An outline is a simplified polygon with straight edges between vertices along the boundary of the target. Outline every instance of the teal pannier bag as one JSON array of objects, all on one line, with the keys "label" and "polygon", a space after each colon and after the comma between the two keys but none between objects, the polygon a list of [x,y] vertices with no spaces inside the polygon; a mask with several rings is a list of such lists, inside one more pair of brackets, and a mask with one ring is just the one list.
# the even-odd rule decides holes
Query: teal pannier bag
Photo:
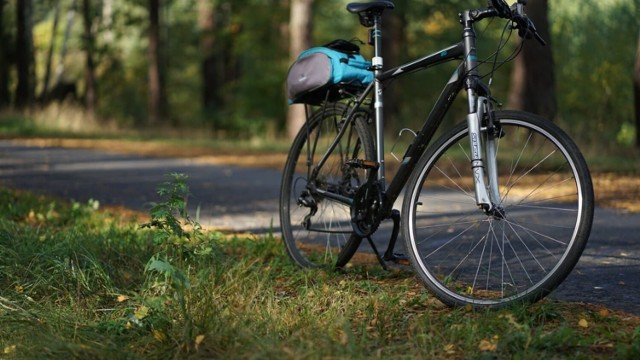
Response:
[{"label": "teal pannier bag", "polygon": [[371,68],[371,62],[367,61],[359,52],[359,46],[343,40],[337,40],[324,46],[311,48],[301,53],[290,68],[287,77],[287,93],[290,104],[300,103],[317,105],[326,100],[335,101],[342,97],[341,88],[359,88],[369,85],[374,79],[374,74]]}]

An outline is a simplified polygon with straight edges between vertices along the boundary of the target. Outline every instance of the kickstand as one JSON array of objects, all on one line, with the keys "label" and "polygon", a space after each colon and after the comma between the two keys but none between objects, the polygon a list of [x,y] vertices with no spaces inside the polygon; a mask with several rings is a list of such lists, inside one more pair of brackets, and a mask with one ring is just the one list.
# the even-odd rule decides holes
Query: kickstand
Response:
[{"label": "kickstand", "polygon": [[397,264],[404,265],[409,265],[409,262],[405,255],[399,254],[393,252],[395,246],[399,231],[400,221],[400,212],[397,210],[393,210],[391,217],[393,221],[393,228],[388,247],[383,257],[383,260],[392,262]]},{"label": "kickstand", "polygon": [[385,262],[380,254],[377,249],[373,241],[369,235],[368,237],[366,237],[373,250],[379,262],[383,269],[387,271],[389,270]]}]

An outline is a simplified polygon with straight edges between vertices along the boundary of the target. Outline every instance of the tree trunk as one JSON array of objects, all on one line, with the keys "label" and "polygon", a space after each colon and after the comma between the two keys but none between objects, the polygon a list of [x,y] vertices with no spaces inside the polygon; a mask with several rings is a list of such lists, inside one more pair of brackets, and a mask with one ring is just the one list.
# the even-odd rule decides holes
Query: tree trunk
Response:
[{"label": "tree trunk", "polygon": [[202,80],[203,82],[202,95],[203,106],[205,113],[210,113],[215,110],[221,105],[221,101],[219,89],[220,83],[219,58],[220,54],[216,52],[216,38],[215,34],[216,28],[216,8],[211,0],[198,0],[198,21],[200,32],[200,51],[203,57],[201,66]]},{"label": "tree trunk", "polygon": [[634,84],[635,106],[635,119],[636,141],[636,147],[640,149],[640,34],[638,40],[638,46],[636,54],[635,64],[634,71]]},{"label": "tree trunk", "polygon": [[113,29],[113,14],[114,0],[102,0],[102,8],[101,21],[102,29],[101,34],[103,39],[105,43],[110,44],[114,41],[115,37]]},{"label": "tree trunk", "polygon": [[86,56],[85,71],[85,91],[84,96],[85,106],[88,113],[93,116],[95,113],[97,102],[97,96],[95,72],[95,66],[93,58],[94,45],[92,32],[93,18],[91,15],[90,0],[83,0],[84,35],[84,44]]},{"label": "tree trunk", "polygon": [[15,106],[19,109],[23,109],[31,105],[34,97],[35,72],[34,67],[33,41],[32,32],[32,4],[31,0],[22,0],[17,2],[16,21],[17,27],[16,50],[16,59],[18,80],[15,97]]},{"label": "tree trunk", "polygon": [[10,55],[8,36],[7,35],[4,26],[4,8],[6,4],[6,0],[0,0],[0,111],[10,105],[9,79]]},{"label": "tree trunk", "polygon": [[54,10],[54,17],[51,32],[51,37],[47,54],[46,62],[45,67],[45,73],[43,83],[43,88],[41,92],[39,97],[39,101],[43,104],[47,102],[48,98],[49,87],[50,81],[52,64],[53,60],[53,54],[55,50],[56,37],[59,20],[60,7],[59,2],[53,2]]},{"label": "tree trunk", "polygon": [[[312,21],[312,12],[313,0],[291,0],[290,11],[289,29],[290,43],[289,47],[290,57],[293,61],[302,51],[311,47],[311,40],[313,24]],[[306,121],[304,105],[291,105],[288,110],[287,121],[287,133],[290,139],[293,139]]]},{"label": "tree trunk", "polygon": [[58,86],[62,86],[63,80],[62,78],[65,70],[65,61],[68,42],[71,34],[71,30],[75,19],[76,10],[77,6],[77,0],[73,0],[67,14],[66,24],[61,48],[60,53],[60,57],[59,62],[56,68],[56,71],[54,83],[54,87]]},{"label": "tree trunk", "polygon": [[158,124],[164,122],[166,106],[166,100],[160,47],[161,43],[160,38],[160,0],[149,0],[149,17],[150,21],[149,28],[149,39],[148,56],[149,68],[148,75],[149,79],[148,110],[148,120],[149,124]]},{"label": "tree trunk", "polygon": [[538,114],[550,120],[555,118],[557,111],[557,104],[555,88],[554,65],[551,46],[551,40],[548,17],[548,0],[529,0],[526,11],[535,24],[539,33],[547,41],[547,46],[543,46],[533,39],[525,42],[521,53],[515,61],[512,75],[509,102],[509,106],[514,109],[527,111]]}]

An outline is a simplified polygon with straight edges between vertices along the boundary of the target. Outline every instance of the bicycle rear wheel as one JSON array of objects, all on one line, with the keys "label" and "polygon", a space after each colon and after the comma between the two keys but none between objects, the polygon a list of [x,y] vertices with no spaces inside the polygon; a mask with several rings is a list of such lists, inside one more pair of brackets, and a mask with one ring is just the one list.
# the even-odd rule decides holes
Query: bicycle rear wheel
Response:
[{"label": "bicycle rear wheel", "polygon": [[[359,187],[366,182],[368,171],[347,165],[347,161],[352,159],[373,160],[375,155],[373,141],[367,124],[368,118],[367,113],[357,114],[350,123],[343,120],[348,108],[344,103],[332,103],[314,112],[295,138],[286,163],[281,186],[280,205],[280,217],[283,240],[289,255],[296,264],[302,267],[314,267],[319,266],[342,267],[352,258],[362,239],[354,234],[351,222],[350,207],[344,204],[320,195],[318,190],[333,193],[352,199]],[[336,137],[340,129],[347,125],[346,132],[317,174],[313,176],[313,170]]]},{"label": "bicycle rear wheel", "polygon": [[[465,124],[461,124],[440,138],[422,157],[414,174],[409,181],[403,207],[403,223],[406,250],[420,279],[440,300],[451,306],[499,307],[516,302],[536,301],[545,296],[564,280],[577,262],[586,244],[592,224],[594,200],[591,178],[586,164],[576,145],[560,128],[546,120],[527,112],[495,112],[499,137],[495,138],[500,200],[505,215],[487,214],[476,206],[474,187],[470,165],[468,129]],[[482,133],[483,143],[487,141],[488,135],[486,131]]]}]

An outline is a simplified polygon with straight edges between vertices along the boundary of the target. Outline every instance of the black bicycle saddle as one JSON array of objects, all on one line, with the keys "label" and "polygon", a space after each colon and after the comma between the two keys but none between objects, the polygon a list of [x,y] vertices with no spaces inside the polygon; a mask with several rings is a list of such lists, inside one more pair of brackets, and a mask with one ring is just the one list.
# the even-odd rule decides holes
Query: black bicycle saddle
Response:
[{"label": "black bicycle saddle", "polygon": [[370,2],[359,2],[349,3],[347,6],[347,11],[354,14],[366,12],[381,12],[387,9],[394,9],[395,7],[392,1],[374,1]]}]

